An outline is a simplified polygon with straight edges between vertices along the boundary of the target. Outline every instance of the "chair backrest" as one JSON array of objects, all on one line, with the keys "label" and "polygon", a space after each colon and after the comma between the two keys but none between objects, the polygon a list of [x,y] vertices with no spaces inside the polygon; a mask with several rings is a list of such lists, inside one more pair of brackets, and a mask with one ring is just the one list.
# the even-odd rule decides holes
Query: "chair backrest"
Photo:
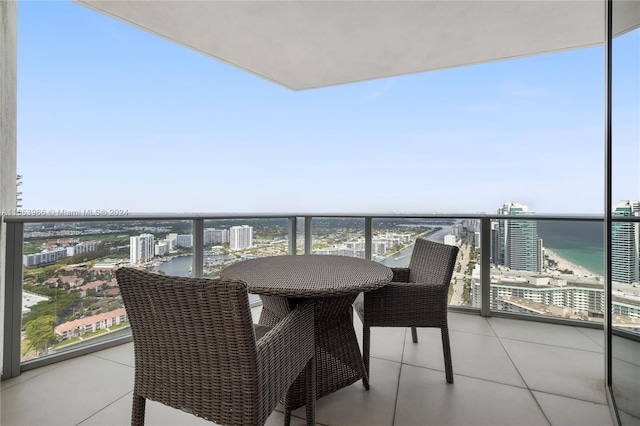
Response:
[{"label": "chair backrest", "polygon": [[252,418],[260,403],[256,343],[246,285],[243,281],[170,277],[130,268],[121,268],[115,272],[133,333],[135,356],[135,392],[142,397],[162,403],[223,424],[230,424],[229,415],[235,418],[240,414]]},{"label": "chair backrest", "polygon": [[422,238],[417,238],[415,244],[409,266],[409,282],[439,284],[448,287],[451,279],[456,262],[459,247],[447,245],[426,240]]}]

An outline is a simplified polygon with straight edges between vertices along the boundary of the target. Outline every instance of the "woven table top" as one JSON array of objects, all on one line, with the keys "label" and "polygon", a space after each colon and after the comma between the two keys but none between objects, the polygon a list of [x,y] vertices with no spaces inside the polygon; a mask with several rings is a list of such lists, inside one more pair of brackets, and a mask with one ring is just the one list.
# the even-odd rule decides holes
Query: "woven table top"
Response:
[{"label": "woven table top", "polygon": [[247,283],[249,292],[254,294],[293,297],[325,297],[347,295],[376,289],[383,286],[392,279],[392,270],[379,263],[358,258],[344,256],[326,255],[286,255],[252,259],[233,264],[221,271],[221,277],[241,280]]}]

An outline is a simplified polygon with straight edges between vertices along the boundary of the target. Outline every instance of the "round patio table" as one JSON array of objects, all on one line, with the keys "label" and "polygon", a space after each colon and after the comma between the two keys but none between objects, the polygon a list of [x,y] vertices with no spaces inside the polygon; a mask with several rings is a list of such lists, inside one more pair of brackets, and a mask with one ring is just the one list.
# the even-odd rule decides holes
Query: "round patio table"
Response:
[{"label": "round patio table", "polygon": [[[392,271],[388,267],[375,262],[353,257],[329,255],[288,255],[252,259],[233,264],[221,271],[221,277],[246,281],[249,292],[260,295],[263,305],[259,322],[263,325],[273,326],[303,300],[313,299],[315,303],[316,381],[317,399],[362,379],[365,388],[369,389],[368,379],[354,329],[352,304],[359,293],[379,289],[392,279]],[[283,401],[286,410],[292,410],[304,405],[304,377],[299,377]]]}]

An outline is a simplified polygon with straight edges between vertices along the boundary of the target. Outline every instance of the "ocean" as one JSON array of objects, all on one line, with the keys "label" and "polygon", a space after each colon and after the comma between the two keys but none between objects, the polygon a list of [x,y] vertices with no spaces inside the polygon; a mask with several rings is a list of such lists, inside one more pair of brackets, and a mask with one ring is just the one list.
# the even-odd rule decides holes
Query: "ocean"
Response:
[{"label": "ocean", "polygon": [[604,252],[603,248],[604,234],[603,224],[600,222],[593,222],[545,221],[538,221],[537,226],[539,237],[543,239],[543,246],[552,250],[568,261],[581,266],[597,274],[604,275]]}]

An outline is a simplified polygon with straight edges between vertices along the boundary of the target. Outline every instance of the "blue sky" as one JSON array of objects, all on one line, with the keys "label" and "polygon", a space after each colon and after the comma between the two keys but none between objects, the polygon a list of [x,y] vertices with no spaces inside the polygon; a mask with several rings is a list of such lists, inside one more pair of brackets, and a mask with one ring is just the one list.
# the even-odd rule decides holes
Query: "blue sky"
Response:
[{"label": "blue sky", "polygon": [[[367,212],[456,213],[493,212],[504,202],[519,201],[539,213],[603,213],[603,47],[593,48],[299,92],[289,90],[70,2],[24,2],[19,2],[18,51],[18,172],[23,175],[23,207],[34,209],[126,209],[132,212]],[[614,118],[614,199],[639,199],[639,55],[639,29],[616,40]]]}]

